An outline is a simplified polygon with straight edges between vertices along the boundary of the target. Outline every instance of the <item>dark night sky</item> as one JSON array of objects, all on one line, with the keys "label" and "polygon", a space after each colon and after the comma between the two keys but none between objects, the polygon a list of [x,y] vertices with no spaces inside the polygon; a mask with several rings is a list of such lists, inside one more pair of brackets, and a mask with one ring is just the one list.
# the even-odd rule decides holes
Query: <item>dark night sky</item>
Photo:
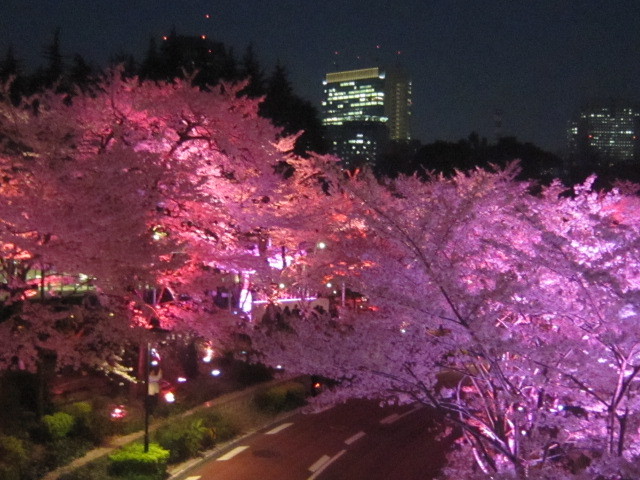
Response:
[{"label": "dark night sky", "polygon": [[278,59],[288,68],[295,92],[319,105],[322,93],[322,76],[331,70],[369,66],[380,60],[398,60],[410,70],[414,86],[414,136],[426,143],[439,139],[455,141],[475,131],[491,139],[494,135],[494,111],[502,111],[502,132],[557,152],[564,144],[566,123],[574,109],[591,96],[640,98],[640,0],[396,0],[237,0],[199,1],[183,0],[2,0],[0,7],[0,55],[11,45],[28,70],[44,63],[41,53],[56,27],[61,27],[62,51],[70,56],[76,53],[103,67],[110,55],[122,50],[141,59],[152,35],[159,39],[174,26],[179,34],[205,34],[232,47],[240,57],[250,41],[268,71]]}]

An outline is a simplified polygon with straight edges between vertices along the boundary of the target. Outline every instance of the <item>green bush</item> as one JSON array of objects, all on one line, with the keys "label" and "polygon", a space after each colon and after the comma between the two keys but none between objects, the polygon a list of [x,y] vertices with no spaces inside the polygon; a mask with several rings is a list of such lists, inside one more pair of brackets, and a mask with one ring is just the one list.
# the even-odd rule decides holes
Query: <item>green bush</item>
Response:
[{"label": "green bush", "polygon": [[58,480],[105,480],[113,478],[107,474],[109,462],[108,458],[104,457],[66,473],[61,474]]},{"label": "green bush", "polygon": [[109,473],[113,475],[130,477],[137,476],[145,476],[155,480],[160,480],[164,478],[169,457],[170,452],[162,448],[160,445],[153,443],[149,445],[148,452],[144,452],[144,445],[136,443],[124,447],[109,455]]},{"label": "green bush", "polygon": [[[225,416],[216,411],[211,411],[202,415],[202,419],[204,426],[211,430],[213,434],[212,436],[214,441],[218,442],[232,439],[240,433],[240,428],[227,416]],[[209,446],[213,446],[213,442],[212,444]]]},{"label": "green bush", "polygon": [[21,473],[19,467],[10,464],[0,463],[0,477],[4,480],[20,480]]},{"label": "green bush", "polygon": [[196,456],[198,452],[204,448],[207,443],[211,443],[213,433],[203,423],[203,419],[196,419],[188,422],[174,423],[165,427],[158,429],[155,436],[155,440],[164,448],[170,451],[169,462],[176,463]]},{"label": "green bush", "polygon": [[254,398],[254,403],[259,410],[270,413],[277,413],[294,409],[305,404],[305,399],[306,393],[305,388],[302,384],[295,382],[290,382],[272,387],[262,391],[258,392]]},{"label": "green bush", "polygon": [[273,379],[273,376],[269,368],[261,364],[253,364],[242,362],[235,362],[232,366],[235,377],[240,385],[248,386]]},{"label": "green bush", "polygon": [[[93,412],[91,416],[90,425],[91,434],[97,443],[108,436],[119,435],[125,435],[142,430],[144,427],[144,413],[142,405],[130,404],[120,398],[97,398],[92,401],[93,407]],[[110,415],[115,404],[127,404],[126,407],[128,413],[124,418],[118,419],[112,419]]]},{"label": "green bush", "polygon": [[82,438],[70,437],[59,439],[53,441],[48,444],[48,451],[52,459],[49,463],[55,468],[69,463],[73,460],[82,456],[90,450],[93,446],[92,442]]},{"label": "green bush", "polygon": [[74,417],[75,421],[72,433],[73,435],[84,438],[95,444],[100,444],[108,434],[110,430],[106,413],[101,415],[94,411],[93,404],[86,402],[77,402],[64,406],[59,410]]},{"label": "green bush", "polygon": [[24,464],[28,459],[28,455],[24,443],[21,439],[11,436],[0,434],[0,458],[4,462],[15,464]]},{"label": "green bush", "polygon": [[45,427],[46,431],[50,438],[54,439],[60,439],[65,437],[70,433],[74,426],[75,422],[75,418],[67,413],[61,412],[57,412],[51,415],[45,415],[42,417],[42,421]]},{"label": "green bush", "polygon": [[13,436],[0,435],[0,477],[4,480],[20,480],[21,472],[22,468],[26,465],[28,458],[27,451],[22,440]]},{"label": "green bush", "polygon": [[93,410],[91,403],[84,401],[80,402],[75,402],[71,404],[65,406],[60,410],[73,416],[78,420],[85,421],[89,420]]}]

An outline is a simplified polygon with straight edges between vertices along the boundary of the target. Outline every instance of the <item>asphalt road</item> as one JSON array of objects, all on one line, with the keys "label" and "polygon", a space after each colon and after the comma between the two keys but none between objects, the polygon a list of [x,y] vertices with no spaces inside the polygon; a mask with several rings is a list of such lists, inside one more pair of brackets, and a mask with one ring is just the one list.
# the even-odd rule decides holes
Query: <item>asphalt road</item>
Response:
[{"label": "asphalt road", "polygon": [[186,473],[182,478],[186,480],[416,480],[428,480],[433,478],[444,463],[446,446],[435,440],[437,429],[433,414],[429,409],[410,406],[380,408],[375,402],[353,401],[316,414],[297,414],[230,447],[216,458],[210,460]]}]

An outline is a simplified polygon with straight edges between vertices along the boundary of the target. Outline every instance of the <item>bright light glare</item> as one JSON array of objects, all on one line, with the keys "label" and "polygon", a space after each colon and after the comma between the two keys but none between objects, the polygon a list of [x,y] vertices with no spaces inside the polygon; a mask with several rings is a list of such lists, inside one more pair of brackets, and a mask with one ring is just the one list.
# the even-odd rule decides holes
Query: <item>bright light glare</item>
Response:
[{"label": "bright light glare", "polygon": [[218,369],[214,369],[211,371],[211,375],[215,377],[217,377],[221,375],[221,371]]},{"label": "bright light glare", "polygon": [[187,382],[187,378],[183,377],[178,377],[177,380],[178,383],[183,383]]},{"label": "bright light glare", "polygon": [[123,405],[120,405],[113,408],[109,416],[113,419],[120,419],[124,418],[127,414],[127,410],[126,409]]},{"label": "bright light glare", "polygon": [[208,346],[206,347],[205,348],[205,355],[202,359],[202,360],[204,363],[208,363],[212,360],[214,352],[212,347]]},{"label": "bright light glare", "polygon": [[239,305],[242,311],[246,313],[250,313],[252,309],[252,294],[248,289],[244,288],[241,291]]},{"label": "bright light glare", "polygon": [[166,392],[164,396],[165,400],[167,403],[171,403],[175,402],[175,396],[173,392]]}]

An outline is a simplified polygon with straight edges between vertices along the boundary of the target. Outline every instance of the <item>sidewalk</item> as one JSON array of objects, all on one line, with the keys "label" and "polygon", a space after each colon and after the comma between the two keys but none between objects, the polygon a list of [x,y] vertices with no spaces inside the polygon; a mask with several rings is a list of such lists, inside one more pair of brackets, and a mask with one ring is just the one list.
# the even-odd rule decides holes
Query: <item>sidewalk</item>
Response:
[{"label": "sidewalk", "polygon": [[[251,396],[257,391],[290,381],[294,378],[272,380],[267,382],[254,385],[245,389],[224,394],[201,405],[175,416],[152,421],[149,426],[149,432],[151,433],[166,424],[171,422],[175,419],[186,417],[203,409],[213,407],[219,407]],[[111,438],[105,446],[98,447],[90,451],[82,457],[76,459],[69,464],[48,473],[42,480],[56,480],[63,475],[109,454],[122,446],[144,438],[144,431],[139,431],[128,435]],[[170,478],[176,478],[191,468],[214,455],[223,448],[249,435],[271,423],[277,422],[295,412],[285,412],[267,421],[265,425],[258,426],[251,431],[245,432],[239,437],[217,446],[213,450],[206,452],[200,457],[189,460],[181,464],[172,466],[169,470]]]}]

